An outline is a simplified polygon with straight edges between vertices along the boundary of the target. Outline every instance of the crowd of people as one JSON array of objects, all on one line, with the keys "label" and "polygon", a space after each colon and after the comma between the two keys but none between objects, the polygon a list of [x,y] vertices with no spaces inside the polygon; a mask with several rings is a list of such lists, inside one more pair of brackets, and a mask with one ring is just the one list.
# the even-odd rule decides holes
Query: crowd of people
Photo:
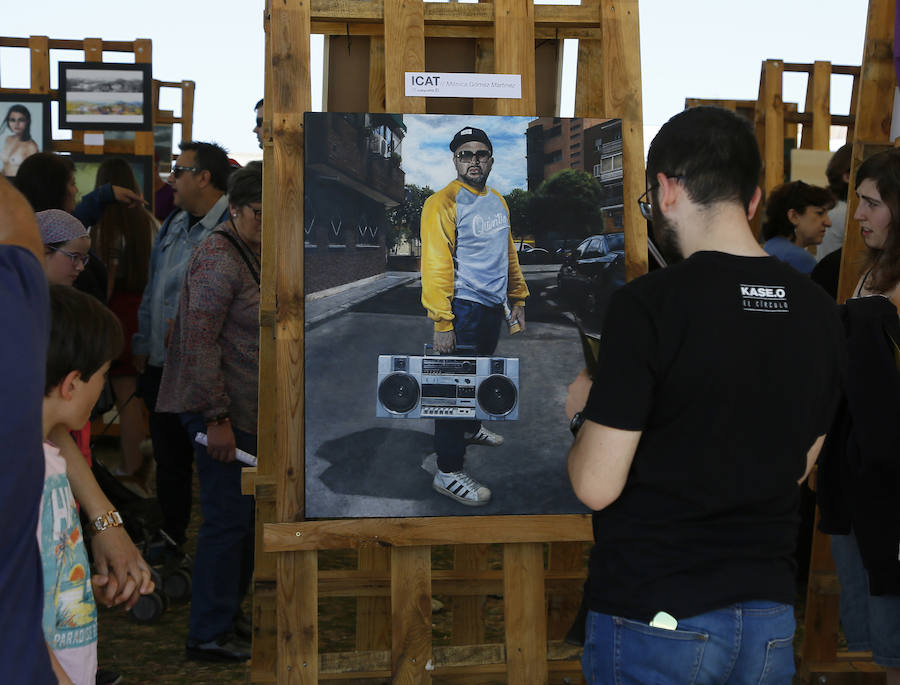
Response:
[{"label": "crowd of people", "polygon": [[[814,276],[817,266],[840,252],[840,239],[817,256],[808,251],[845,223],[850,151],[839,150],[828,169],[829,189],[794,181],[774,189],[767,198],[762,246],[749,225],[761,205],[759,148],[747,123],[721,108],[699,107],[673,117],[650,144],[646,193],[638,200],[670,265],[619,288],[608,306],[595,380],[582,371],[570,387],[565,409],[575,438],[566,462],[574,492],[594,513],[594,538],[586,590],[584,673],[589,682],[720,682],[789,683],[792,677],[798,509],[809,473],[817,462],[821,530],[830,534],[841,586],[841,620],[850,650],[871,650],[892,685],[900,685],[900,518],[893,514],[900,484],[893,413],[900,398],[900,151],[890,149],[865,160],[856,173],[856,213],[865,247],[853,298],[839,308]],[[256,452],[263,165],[255,161],[239,169],[216,143],[184,141],[168,180],[175,209],[159,223],[148,211],[127,162],[111,158],[100,167],[95,188],[78,202],[72,165],[64,155],[32,153],[18,167],[13,186],[0,178],[0,298],[12,327],[0,339],[0,362],[8,382],[0,440],[9,454],[0,500],[15,525],[3,527],[0,581],[9,601],[0,618],[15,682],[92,684],[116,682],[97,667],[97,604],[131,606],[154,588],[150,570],[91,471],[90,414],[106,384],[111,386],[122,421],[120,478],[140,480],[148,471],[141,455],[142,401],[147,409],[164,530],[179,545],[186,543],[195,464],[203,519],[197,538],[186,655],[194,660],[243,661],[250,657],[250,625],[241,608],[253,571],[253,505],[241,491],[237,451]],[[500,211],[487,181],[494,151],[485,131],[466,126],[449,143],[458,178],[427,203],[423,217],[423,302],[434,325],[434,348],[440,353],[471,341],[491,350],[504,317],[524,326],[525,283],[505,232],[471,242],[455,202]],[[437,492],[474,507],[489,501],[491,492],[463,471],[466,444],[500,444],[503,439],[480,425],[436,421]],[[476,285],[487,252],[505,277],[496,297]],[[515,306],[505,315],[495,301],[509,298]],[[468,290],[453,283],[466,268]],[[262,100],[255,130],[262,145]]]},{"label": "crowd of people", "polygon": [[[0,623],[14,639],[8,641],[11,682],[110,685],[120,678],[97,664],[97,603],[129,608],[155,589],[149,565],[127,533],[122,516],[99,485],[92,469],[90,417],[103,390],[111,388],[121,425],[121,462],[113,473],[141,493],[150,488],[148,467],[139,448],[145,433],[142,402],[149,412],[158,497],[165,517],[163,530],[179,545],[187,541],[193,462],[197,463],[203,517],[193,569],[191,616],[186,645],[187,658],[240,662],[249,658],[250,625],[240,606],[253,572],[253,498],[241,494],[236,447],[255,454],[257,397],[262,168],[258,161],[239,169],[218,144],[186,140],[167,180],[175,207],[161,224],[148,210],[128,162],[119,158],[106,159],[97,172],[96,186],[79,200],[72,161],[64,155],[33,151],[18,163],[11,183],[0,178],[0,292],[3,310],[18,325],[1,338],[2,363],[12,391],[2,395],[6,417],[0,435],[11,457],[2,489],[4,511],[15,517],[14,531],[4,534],[0,583],[11,602]],[[28,140],[16,110],[4,122],[20,140]],[[203,445],[194,439],[198,432],[208,436]]]}]

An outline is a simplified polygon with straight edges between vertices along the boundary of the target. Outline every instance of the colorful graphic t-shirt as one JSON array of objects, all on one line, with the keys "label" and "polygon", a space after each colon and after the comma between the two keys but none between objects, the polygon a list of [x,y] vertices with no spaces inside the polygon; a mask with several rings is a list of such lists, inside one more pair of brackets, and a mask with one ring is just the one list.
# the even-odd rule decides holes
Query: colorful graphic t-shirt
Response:
[{"label": "colorful graphic t-shirt", "polygon": [[43,630],[45,639],[68,676],[77,685],[95,685],[97,664],[97,611],[90,581],[90,569],[75,501],[67,479],[65,461],[55,446],[44,442],[45,476],[37,533],[42,559],[44,588]]}]

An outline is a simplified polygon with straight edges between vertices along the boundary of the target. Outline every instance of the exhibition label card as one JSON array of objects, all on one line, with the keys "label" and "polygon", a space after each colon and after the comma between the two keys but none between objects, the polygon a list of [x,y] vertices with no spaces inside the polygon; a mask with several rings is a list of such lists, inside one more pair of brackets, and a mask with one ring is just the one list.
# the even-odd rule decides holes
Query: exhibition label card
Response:
[{"label": "exhibition label card", "polygon": [[405,96],[500,98],[521,99],[521,75],[515,74],[446,73],[428,72],[405,72]]}]

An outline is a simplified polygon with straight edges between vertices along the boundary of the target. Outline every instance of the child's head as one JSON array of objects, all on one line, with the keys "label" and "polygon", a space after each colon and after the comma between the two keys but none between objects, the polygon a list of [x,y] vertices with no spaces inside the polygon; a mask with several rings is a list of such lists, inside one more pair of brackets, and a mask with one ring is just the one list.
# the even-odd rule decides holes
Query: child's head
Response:
[{"label": "child's head", "polygon": [[96,299],[68,286],[50,285],[51,330],[48,348],[45,389],[45,403],[52,400],[58,408],[53,424],[62,423],[72,430],[80,429],[87,421],[103,387],[110,361],[119,356],[123,343],[122,329],[116,316]]}]

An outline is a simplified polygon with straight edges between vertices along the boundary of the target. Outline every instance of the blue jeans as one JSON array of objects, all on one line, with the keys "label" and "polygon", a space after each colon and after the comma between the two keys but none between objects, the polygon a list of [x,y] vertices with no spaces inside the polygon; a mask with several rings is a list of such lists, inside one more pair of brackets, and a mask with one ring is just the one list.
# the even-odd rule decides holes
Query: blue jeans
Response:
[{"label": "blue jeans", "polygon": [[[498,342],[503,313],[499,307],[489,307],[472,301],[461,299],[454,299],[452,303],[457,348],[462,345],[474,346],[476,355],[492,355]],[[463,469],[466,446],[465,441],[465,432],[474,433],[480,429],[481,422],[472,420],[441,420],[435,419],[434,445],[438,468],[445,472],[459,471]]]},{"label": "blue jeans", "polygon": [[[213,460],[202,445],[195,444],[195,455],[201,492],[201,505],[203,520],[198,535],[193,571],[191,605],[188,640],[205,643],[233,630],[233,618],[238,612],[252,576],[253,554],[253,497],[241,494],[241,474],[243,465],[238,461],[227,463]],[[199,414],[181,414],[182,422],[192,438],[198,432],[206,433],[205,423]],[[233,428],[237,447],[256,455],[256,436]]]},{"label": "blue jeans", "polygon": [[793,640],[795,625],[793,608],[789,605],[766,601],[748,601],[680,620],[676,631],[652,627],[645,623],[590,611],[588,615],[582,665],[586,680],[593,685],[693,685],[718,684],[741,685],[790,685],[794,671]]},{"label": "blue jeans", "polygon": [[900,595],[871,595],[869,591],[868,575],[863,563],[855,535],[851,531],[850,535],[831,535],[831,548],[841,588],[840,597],[840,613],[841,623],[850,651],[872,651],[874,663],[887,667],[900,668]]}]

